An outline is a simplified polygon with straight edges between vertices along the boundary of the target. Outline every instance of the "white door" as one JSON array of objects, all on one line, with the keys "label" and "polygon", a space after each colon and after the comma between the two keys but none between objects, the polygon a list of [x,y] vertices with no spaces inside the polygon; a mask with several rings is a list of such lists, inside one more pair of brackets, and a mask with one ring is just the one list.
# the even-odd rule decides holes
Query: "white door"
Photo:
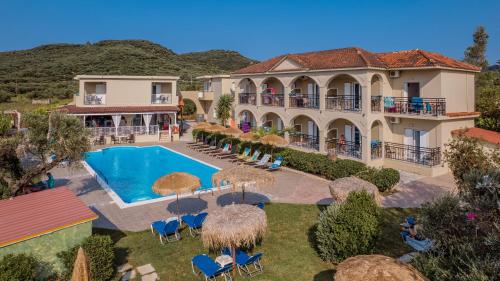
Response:
[{"label": "white door", "polygon": [[281,131],[282,129],[283,131],[283,122],[280,120],[282,119],[278,119],[277,126],[277,130]]},{"label": "white door", "polygon": [[352,133],[353,127],[350,125],[345,125],[344,135],[346,142],[351,142],[355,141],[353,139],[354,135],[353,137],[353,131]]},{"label": "white door", "polygon": [[314,93],[314,84],[312,83],[308,83],[307,94],[310,99],[313,97]]},{"label": "white door", "polygon": [[349,109],[352,107],[350,106],[352,103],[352,98],[351,96],[353,95],[352,90],[352,84],[350,83],[344,83],[344,105],[343,103],[344,109]]},{"label": "white door", "polygon": [[428,132],[424,131],[418,131],[420,136],[419,139],[419,146],[422,147],[428,147],[429,138],[427,137],[429,136]]},{"label": "white door", "polygon": [[406,98],[408,97],[408,83],[404,83],[403,92],[403,97]]},{"label": "white door", "polygon": [[[412,129],[405,129],[404,134],[405,132],[403,142],[406,145],[414,146],[415,145],[414,138],[414,130]],[[412,150],[404,149],[404,157],[407,159],[411,159],[413,156],[411,152],[409,152],[414,150]]]},{"label": "white door", "polygon": [[308,135],[310,136],[314,136],[314,122],[312,121],[308,121]]}]

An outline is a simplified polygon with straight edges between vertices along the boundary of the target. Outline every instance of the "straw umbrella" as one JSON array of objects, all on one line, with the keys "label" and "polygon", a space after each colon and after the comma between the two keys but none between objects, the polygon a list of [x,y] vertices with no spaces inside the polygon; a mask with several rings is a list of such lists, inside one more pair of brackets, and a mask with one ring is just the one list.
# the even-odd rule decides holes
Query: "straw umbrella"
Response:
[{"label": "straw umbrella", "polygon": [[233,189],[242,188],[242,198],[244,203],[245,193],[245,189],[248,185],[252,185],[258,188],[273,185],[275,181],[274,175],[270,172],[252,167],[243,165],[239,165],[228,169],[224,169],[212,175],[213,186],[220,186],[222,181],[228,182],[233,185]]},{"label": "straw umbrella", "polygon": [[250,247],[255,245],[263,236],[267,228],[267,220],[265,212],[261,209],[251,205],[241,204],[243,205],[235,205],[233,204],[214,211],[209,214],[204,222],[201,236],[204,246],[213,249],[220,249],[224,247],[231,247],[233,258],[233,275],[235,272],[236,267],[235,258],[235,250],[240,247]]},{"label": "straw umbrella", "polygon": [[258,136],[251,132],[247,132],[240,135],[239,138],[241,141],[250,142],[256,142],[259,138]]},{"label": "straw umbrella", "polygon": [[[232,127],[228,127],[230,128],[227,128],[223,131],[221,132],[224,134],[232,137],[233,138],[238,138],[242,133],[243,135],[243,131],[240,130],[240,129]],[[231,147],[232,145],[232,138],[231,140]]]},{"label": "straw umbrella", "polygon": [[274,147],[284,147],[288,145],[288,141],[282,137],[274,134],[268,134],[270,135],[266,135],[260,139],[260,142],[266,145],[270,145],[272,147],[271,152],[271,158],[272,156]]},{"label": "straw umbrella", "polygon": [[79,247],[76,258],[74,264],[71,280],[72,281],[90,281],[90,269],[88,259],[84,251],[81,247]]},{"label": "straw umbrella", "polygon": [[[201,122],[203,123],[199,123],[193,126],[193,129],[200,130],[205,130],[211,126],[211,124],[206,122]],[[204,135],[202,135],[202,136],[204,140]]]},{"label": "straw umbrella", "polygon": [[[206,127],[206,131],[207,131],[211,133],[223,133],[224,130],[226,130],[226,127],[223,126],[218,124],[214,124],[207,128]],[[215,143],[217,143],[217,137],[215,137]]]},{"label": "straw umbrella", "polygon": [[428,281],[428,279],[410,265],[402,263],[393,258],[381,255],[360,255],[358,256],[350,257],[338,265],[336,271],[334,278],[335,281],[414,281]]},{"label": "straw umbrella", "polygon": [[152,189],[155,193],[165,196],[174,193],[176,194],[176,199],[177,213],[179,216],[179,194],[186,193],[191,193],[196,191],[201,185],[200,179],[193,175],[181,172],[176,172],[167,175],[160,178],[153,184]]}]

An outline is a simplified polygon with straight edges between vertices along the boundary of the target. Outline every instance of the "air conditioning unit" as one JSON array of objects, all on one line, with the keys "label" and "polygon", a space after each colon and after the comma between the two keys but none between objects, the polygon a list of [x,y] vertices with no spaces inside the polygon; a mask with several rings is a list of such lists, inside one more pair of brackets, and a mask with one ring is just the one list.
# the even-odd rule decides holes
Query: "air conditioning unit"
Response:
[{"label": "air conditioning unit", "polygon": [[389,73],[389,77],[392,78],[396,78],[400,77],[400,71],[398,70],[391,70]]},{"label": "air conditioning unit", "polygon": [[389,121],[390,121],[391,124],[399,124],[400,122],[400,118],[398,117],[390,117]]}]

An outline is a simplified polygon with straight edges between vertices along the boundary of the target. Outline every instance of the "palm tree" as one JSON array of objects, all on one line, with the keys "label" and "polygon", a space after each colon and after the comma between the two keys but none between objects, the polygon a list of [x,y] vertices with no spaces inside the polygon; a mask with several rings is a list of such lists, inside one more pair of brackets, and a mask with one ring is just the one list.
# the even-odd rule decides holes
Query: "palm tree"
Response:
[{"label": "palm tree", "polygon": [[226,126],[226,122],[231,116],[232,104],[234,100],[233,96],[228,94],[223,94],[219,99],[215,110],[216,110],[217,119],[221,120],[221,125]]}]

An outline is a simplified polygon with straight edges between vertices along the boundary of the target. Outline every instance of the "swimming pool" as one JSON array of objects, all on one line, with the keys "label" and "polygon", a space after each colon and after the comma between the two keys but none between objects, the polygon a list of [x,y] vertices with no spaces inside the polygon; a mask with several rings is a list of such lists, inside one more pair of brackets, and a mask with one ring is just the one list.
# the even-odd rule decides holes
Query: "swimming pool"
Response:
[{"label": "swimming pool", "polygon": [[175,172],[185,172],[196,176],[200,179],[202,186],[199,190],[210,189],[212,185],[211,179],[213,174],[220,170],[219,168],[164,147],[160,146],[132,147],[126,147],[116,147],[106,148],[96,151],[86,153],[85,161],[90,172],[95,175],[99,182],[106,190],[120,207],[127,207],[171,198],[172,196],[164,197],[153,192],[151,188],[154,182],[162,176]]}]

